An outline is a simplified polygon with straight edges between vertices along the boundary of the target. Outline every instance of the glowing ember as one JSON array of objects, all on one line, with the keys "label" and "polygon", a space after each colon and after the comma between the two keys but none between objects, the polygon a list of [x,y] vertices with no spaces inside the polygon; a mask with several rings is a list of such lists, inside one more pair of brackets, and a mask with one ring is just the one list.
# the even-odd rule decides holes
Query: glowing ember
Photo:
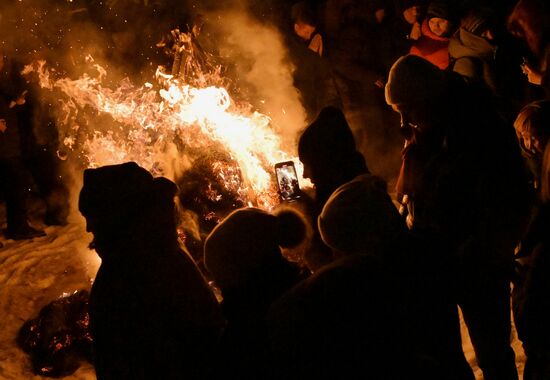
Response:
[{"label": "glowing ember", "polygon": [[77,79],[55,78],[56,72],[41,61],[25,68],[24,74],[37,73],[41,87],[60,93],[61,109],[58,119],[62,143],[82,161],[85,167],[92,167],[134,161],[157,175],[163,175],[174,179],[192,164],[195,158],[221,146],[239,167],[233,170],[218,161],[212,161],[212,169],[220,181],[243,197],[245,204],[253,204],[262,208],[271,209],[278,201],[272,171],[273,165],[277,162],[292,159],[288,153],[282,150],[280,138],[273,132],[268,115],[248,111],[250,106],[240,107],[232,102],[230,95],[224,88],[212,86],[196,88],[184,83],[172,76],[157,70],[158,88],[148,82],[138,88],[125,78],[113,89],[103,84],[107,76],[107,71],[88,56],[87,61],[94,70],[94,75],[84,74]]}]

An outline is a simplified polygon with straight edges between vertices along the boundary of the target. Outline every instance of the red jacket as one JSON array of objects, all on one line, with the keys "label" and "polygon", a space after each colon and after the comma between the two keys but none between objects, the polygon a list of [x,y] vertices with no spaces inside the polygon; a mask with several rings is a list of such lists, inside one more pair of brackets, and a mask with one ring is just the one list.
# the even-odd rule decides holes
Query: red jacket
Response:
[{"label": "red jacket", "polygon": [[425,19],[422,24],[421,28],[422,36],[411,46],[410,53],[424,58],[437,66],[442,70],[447,68],[449,64],[449,58],[448,47],[450,38],[446,37],[441,37],[434,34],[429,28],[427,19]]}]

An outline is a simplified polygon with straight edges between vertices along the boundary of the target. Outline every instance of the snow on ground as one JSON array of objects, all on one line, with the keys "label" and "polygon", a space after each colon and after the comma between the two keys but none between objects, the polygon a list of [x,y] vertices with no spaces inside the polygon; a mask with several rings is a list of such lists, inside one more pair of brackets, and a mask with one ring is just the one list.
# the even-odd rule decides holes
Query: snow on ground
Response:
[{"label": "snow on ground", "polygon": [[[81,218],[64,227],[49,227],[45,229],[47,236],[23,241],[7,240],[0,235],[0,243],[4,245],[0,250],[0,380],[42,379],[44,377],[33,375],[29,358],[16,344],[15,339],[22,324],[28,319],[35,318],[42,307],[65,293],[70,293],[79,289],[89,289],[93,278],[99,266],[99,260],[94,252],[86,248],[92,236],[85,232],[84,220]],[[96,378],[92,365],[85,364],[68,379],[91,380]]]},{"label": "snow on ground", "polygon": [[[70,293],[79,289],[89,289],[99,265],[99,260],[94,252],[87,248],[92,236],[85,232],[84,219],[76,214],[69,225],[62,227],[49,227],[45,229],[47,236],[30,240],[19,241],[7,240],[0,234],[0,242],[4,245],[0,250],[0,380],[43,379],[44,377],[33,375],[29,358],[24,352],[17,347],[15,340],[18,331],[24,321],[36,317],[41,308],[64,293]],[[482,379],[481,372],[475,363],[475,356],[463,322],[462,323],[465,353],[476,374],[476,379]],[[72,375],[64,379],[87,380],[96,379],[92,365],[85,363]],[[518,369],[521,376],[525,359],[519,342],[514,334],[513,347],[516,352]]]}]

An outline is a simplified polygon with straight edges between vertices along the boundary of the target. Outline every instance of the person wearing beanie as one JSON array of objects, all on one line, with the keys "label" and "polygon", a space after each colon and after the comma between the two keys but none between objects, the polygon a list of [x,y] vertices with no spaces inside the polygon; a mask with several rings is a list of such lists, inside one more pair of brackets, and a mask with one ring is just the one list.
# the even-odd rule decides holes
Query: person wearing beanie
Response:
[{"label": "person wearing beanie", "polygon": [[165,178],[156,178],[132,161],[125,164],[106,166],[95,169],[86,169],[78,207],[86,220],[87,230],[95,236],[92,244],[102,261],[90,292],[90,327],[93,337],[94,363],[98,379],[174,379],[183,376],[202,380],[207,374],[207,362],[208,354],[219,337],[224,322],[216,299],[190,256],[180,248],[176,233],[175,206],[176,184]]},{"label": "person wearing beanie", "polygon": [[[449,312],[454,305],[443,304],[433,290],[442,288],[435,280],[432,262],[438,259],[419,249],[419,245],[411,239],[405,225],[387,192],[386,184],[381,178],[368,174],[363,174],[339,187],[327,201],[318,219],[319,228],[323,241],[337,253],[335,261],[324,267],[296,286],[273,304],[268,317],[271,343],[283,379],[291,373],[297,377],[330,379],[334,378],[363,377],[391,379],[415,378],[434,379],[474,379],[473,374],[462,353],[460,340],[453,337],[446,328],[455,315]],[[469,370],[471,377],[456,375]]]},{"label": "person wearing beanie", "polygon": [[405,226],[387,192],[386,183],[378,177],[368,174],[364,174],[339,187],[326,202],[321,213],[318,218],[318,226],[323,241],[336,252],[343,255],[355,252],[368,252],[378,249],[378,243],[385,243],[390,242],[394,239],[399,239],[405,230]]},{"label": "person wearing beanie", "polygon": [[324,242],[344,257],[352,257],[358,253],[376,256],[395,283],[395,292],[401,296],[401,302],[410,311],[409,319],[416,343],[414,348],[416,356],[432,358],[436,364],[423,368],[427,372],[422,375],[450,379],[473,379],[474,375],[465,358],[460,340],[453,331],[453,324],[458,323],[457,316],[447,290],[447,282],[441,269],[445,264],[429,244],[411,236],[398,212],[387,191],[386,183],[378,177],[369,174],[359,176],[340,187],[331,195],[318,219],[320,232]]},{"label": "person wearing beanie", "polygon": [[269,305],[277,298],[301,279],[303,275],[297,266],[285,259],[282,253],[282,248],[292,248],[301,243],[306,237],[306,228],[305,219],[293,209],[283,208],[271,213],[255,208],[242,208],[231,213],[217,226],[211,232],[205,241],[204,250],[204,263],[214,282],[221,292],[223,299],[222,306],[227,321],[227,325],[215,356],[214,365],[215,369],[214,378],[224,376],[232,378],[256,379],[265,378],[270,374],[272,365],[267,350],[265,323],[265,318]]},{"label": "person wearing beanie", "polygon": [[[523,232],[529,209],[529,187],[520,152],[511,126],[506,126],[488,98],[456,73],[443,71],[437,76],[437,66],[406,55],[398,60],[391,69],[386,89],[386,100],[401,116],[407,135],[398,187],[399,198],[403,204],[402,210],[410,228],[416,235],[424,237],[438,245],[448,261],[454,301],[460,306],[474,346],[478,362],[485,379],[517,379],[514,354],[509,341],[511,328],[510,313],[510,282],[515,248]],[[421,96],[413,92],[414,88],[419,88]],[[421,86],[430,82],[422,91]]]},{"label": "person wearing beanie", "polygon": [[451,6],[444,1],[432,1],[428,7],[426,16],[421,25],[421,37],[412,44],[410,53],[424,58],[438,67],[443,70],[447,68],[449,64],[449,54],[448,49],[449,43],[449,39],[453,31],[455,20]]},{"label": "person wearing beanie", "polygon": [[[298,146],[299,159],[304,166],[304,178],[309,178],[315,187],[315,196],[306,213],[310,219],[312,225],[316,227],[316,220],[324,204],[330,195],[336,188],[360,174],[369,172],[367,165],[363,156],[356,148],[354,136],[342,111],[338,108],[330,106],[322,109],[316,119],[302,133],[299,139]],[[333,258],[330,251],[321,241],[316,228],[315,229],[311,248],[306,255],[306,260],[310,269],[315,270],[327,263]]]}]

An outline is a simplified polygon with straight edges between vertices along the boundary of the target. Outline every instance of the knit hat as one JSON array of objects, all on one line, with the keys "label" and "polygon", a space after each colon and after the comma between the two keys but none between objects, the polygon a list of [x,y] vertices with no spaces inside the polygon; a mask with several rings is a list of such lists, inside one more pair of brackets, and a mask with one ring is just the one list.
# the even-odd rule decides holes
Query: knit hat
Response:
[{"label": "knit hat", "polygon": [[292,209],[284,209],[274,214],[255,208],[243,208],[233,212],[211,231],[205,242],[204,251],[204,259],[205,265],[217,284],[223,289],[232,288],[237,288],[248,285],[253,279],[261,277],[263,273],[273,269],[275,263],[284,259],[281,254],[280,247],[289,248],[298,245],[306,236],[306,227],[303,217]]},{"label": "knit hat", "polygon": [[134,161],[122,164],[105,166],[99,168],[85,169],[83,177],[83,185],[79,199],[79,209],[84,216],[93,215],[111,215],[139,209],[151,196],[152,192],[162,191],[166,196],[174,198],[177,188],[174,183],[165,178],[155,178],[145,169],[139,166]]},{"label": "knit hat", "polygon": [[405,229],[402,219],[387,192],[386,184],[381,178],[368,174],[357,177],[353,180],[341,186],[334,192],[326,203],[318,219],[318,226],[322,239],[329,247],[340,252],[351,253],[365,252],[368,247],[368,242],[379,239],[383,241],[395,237],[395,232]]},{"label": "knit hat", "polygon": [[301,161],[313,162],[325,159],[329,160],[342,157],[347,157],[353,154],[356,150],[355,139],[343,113],[339,108],[330,106],[322,109],[315,121],[306,128],[300,137],[298,145],[299,156]]},{"label": "knit hat", "polygon": [[315,20],[315,13],[313,9],[309,3],[305,1],[300,1],[296,3],[291,7],[291,20],[295,23],[300,22],[304,22],[310,25],[317,25],[317,22]]},{"label": "knit hat", "polygon": [[386,102],[390,105],[399,104],[416,104],[439,98],[445,95],[447,86],[444,71],[423,58],[415,55],[407,55],[400,58],[395,62],[390,70],[388,80],[385,89]]},{"label": "knit hat", "polygon": [[428,20],[432,18],[440,18],[451,21],[455,20],[455,15],[454,10],[449,2],[444,0],[437,0],[430,2],[426,14]]}]

